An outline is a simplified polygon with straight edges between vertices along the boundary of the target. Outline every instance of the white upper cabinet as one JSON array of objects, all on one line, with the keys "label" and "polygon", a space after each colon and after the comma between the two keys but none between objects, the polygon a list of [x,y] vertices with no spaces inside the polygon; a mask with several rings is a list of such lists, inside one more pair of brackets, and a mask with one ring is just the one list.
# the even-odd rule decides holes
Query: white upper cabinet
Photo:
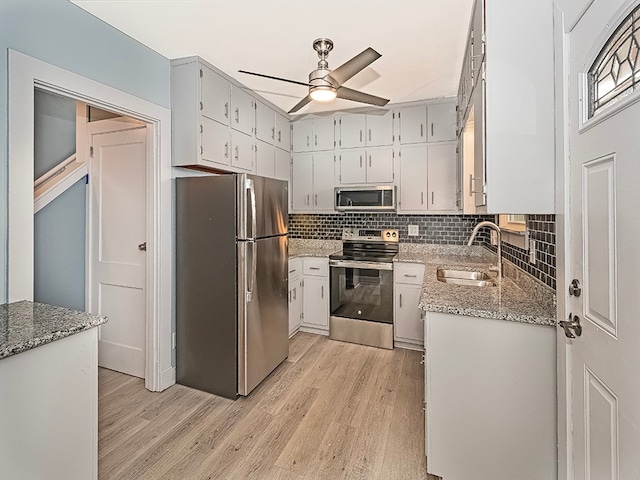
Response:
[{"label": "white upper cabinet", "polygon": [[450,141],[456,139],[456,106],[455,102],[446,102],[444,103],[430,104],[427,109],[428,131],[427,142],[433,142]]},{"label": "white upper cabinet", "polygon": [[275,145],[279,148],[290,152],[291,148],[291,123],[287,118],[280,114],[276,113],[275,126]]},{"label": "white upper cabinet", "polygon": [[340,154],[340,183],[344,185],[366,183],[370,184],[391,183],[394,179],[394,154],[392,148],[372,148],[369,149],[343,150]]},{"label": "white upper cabinet", "polygon": [[318,117],[311,119],[301,120],[293,123],[293,152],[299,152],[312,151],[333,150],[335,146],[334,123],[334,119],[332,115],[325,117]]},{"label": "white upper cabinet", "polygon": [[231,138],[230,131],[228,127],[203,116],[202,121],[201,144],[202,149],[201,158],[204,165],[208,164],[214,168],[222,165],[227,166],[231,166]]},{"label": "white upper cabinet", "polygon": [[249,135],[253,134],[254,118],[254,101],[252,96],[243,89],[235,85],[232,85],[231,100],[231,124],[232,128]]},{"label": "white upper cabinet", "polygon": [[392,111],[389,111],[382,115],[378,113],[366,115],[366,128],[367,126],[366,141],[368,146],[388,146],[392,145],[395,139],[393,125],[395,116]]},{"label": "white upper cabinet", "polygon": [[275,137],[275,112],[270,108],[261,102],[257,101],[255,103],[255,135],[257,139],[274,145]]},{"label": "white upper cabinet", "polygon": [[366,150],[347,150],[340,153],[340,180],[342,184],[349,184],[366,183]]},{"label": "white upper cabinet", "polygon": [[292,204],[292,211],[308,211],[313,210],[313,156],[308,152],[303,154],[298,154],[293,156],[292,165],[292,184],[291,188]]},{"label": "white upper cabinet", "polygon": [[426,105],[419,105],[421,106],[416,106],[401,108],[399,113],[400,117],[400,143],[404,144],[423,143],[427,141],[427,109]]},{"label": "white upper cabinet", "polygon": [[453,211],[457,209],[457,173],[456,150],[456,143],[450,143],[441,144],[428,146],[427,184],[428,188],[428,209],[439,211]]},{"label": "white upper cabinet", "polygon": [[427,177],[428,173],[427,158],[427,145],[404,147],[400,153],[400,204],[398,210],[407,211],[427,211]]},{"label": "white upper cabinet", "polygon": [[252,172],[254,169],[254,163],[255,155],[253,138],[239,131],[232,130],[231,132],[232,150],[231,165],[241,170]]},{"label": "white upper cabinet", "polygon": [[333,152],[322,152],[320,153],[314,153],[313,170],[314,204],[314,210],[334,213],[334,156]]},{"label": "white upper cabinet", "polygon": [[394,181],[394,152],[392,148],[371,148],[366,150],[366,177],[367,183],[375,184],[382,183],[390,183]]},{"label": "white upper cabinet", "polygon": [[217,121],[229,126],[230,110],[230,99],[231,85],[227,80],[204,65],[200,65],[199,70],[201,90],[201,103],[200,107],[202,115],[206,117]]},{"label": "white upper cabinet", "polygon": [[257,141],[255,146],[256,168],[256,175],[272,178],[276,178],[275,152],[276,148],[274,146],[262,141]]},{"label": "white upper cabinet", "polygon": [[275,173],[274,178],[282,180],[291,181],[291,158],[290,153],[280,149],[275,148]]},{"label": "white upper cabinet", "polygon": [[348,148],[361,147],[366,145],[366,118],[364,114],[349,114],[341,116],[339,119],[340,137],[340,148]]},{"label": "white upper cabinet", "polygon": [[334,185],[334,152],[319,152],[311,154],[312,153],[294,154],[292,162],[292,212],[319,212],[334,213],[333,201]]}]

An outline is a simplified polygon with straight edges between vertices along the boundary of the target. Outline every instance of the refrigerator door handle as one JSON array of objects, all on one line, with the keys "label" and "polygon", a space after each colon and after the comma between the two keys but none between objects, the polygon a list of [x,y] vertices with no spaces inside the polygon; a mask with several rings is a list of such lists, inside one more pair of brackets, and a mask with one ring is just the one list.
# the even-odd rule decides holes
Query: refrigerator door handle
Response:
[{"label": "refrigerator door handle", "polygon": [[246,179],[246,185],[247,191],[249,195],[251,206],[251,231],[250,235],[247,235],[249,240],[255,239],[256,229],[256,198],[254,182],[252,179]]},{"label": "refrigerator door handle", "polygon": [[247,273],[247,287],[246,298],[247,302],[251,302],[254,289],[254,283],[256,275],[257,266],[256,243],[254,240],[249,240],[246,245],[251,248],[251,271]]}]

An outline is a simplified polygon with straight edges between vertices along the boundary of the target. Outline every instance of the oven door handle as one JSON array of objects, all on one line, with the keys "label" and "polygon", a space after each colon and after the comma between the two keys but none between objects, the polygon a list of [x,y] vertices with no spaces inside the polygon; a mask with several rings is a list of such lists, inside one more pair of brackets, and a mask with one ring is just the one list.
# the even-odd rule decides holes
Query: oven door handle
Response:
[{"label": "oven door handle", "polygon": [[390,262],[379,262],[381,263],[373,262],[352,261],[338,260],[329,260],[329,266],[332,267],[355,268],[361,269],[382,270],[393,270],[393,264]]}]

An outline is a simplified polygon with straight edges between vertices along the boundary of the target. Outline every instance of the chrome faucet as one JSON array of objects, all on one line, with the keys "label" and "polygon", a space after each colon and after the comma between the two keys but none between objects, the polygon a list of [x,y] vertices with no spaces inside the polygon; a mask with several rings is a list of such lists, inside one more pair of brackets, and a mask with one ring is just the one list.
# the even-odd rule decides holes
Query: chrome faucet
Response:
[{"label": "chrome faucet", "polygon": [[488,221],[482,221],[475,226],[473,230],[467,245],[471,246],[480,228],[485,227],[489,227],[493,229],[497,232],[497,267],[498,277],[500,280],[503,276],[502,260],[501,241],[501,231],[498,225],[492,222]]}]

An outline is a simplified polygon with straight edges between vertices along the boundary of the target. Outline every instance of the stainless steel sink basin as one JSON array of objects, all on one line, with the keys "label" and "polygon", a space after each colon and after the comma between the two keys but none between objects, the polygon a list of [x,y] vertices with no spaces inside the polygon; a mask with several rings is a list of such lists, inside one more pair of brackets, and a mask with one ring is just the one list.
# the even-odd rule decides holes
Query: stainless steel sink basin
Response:
[{"label": "stainless steel sink basin", "polygon": [[437,268],[437,280],[444,283],[482,287],[492,287],[496,286],[496,283],[487,273],[478,271],[469,271]]}]

